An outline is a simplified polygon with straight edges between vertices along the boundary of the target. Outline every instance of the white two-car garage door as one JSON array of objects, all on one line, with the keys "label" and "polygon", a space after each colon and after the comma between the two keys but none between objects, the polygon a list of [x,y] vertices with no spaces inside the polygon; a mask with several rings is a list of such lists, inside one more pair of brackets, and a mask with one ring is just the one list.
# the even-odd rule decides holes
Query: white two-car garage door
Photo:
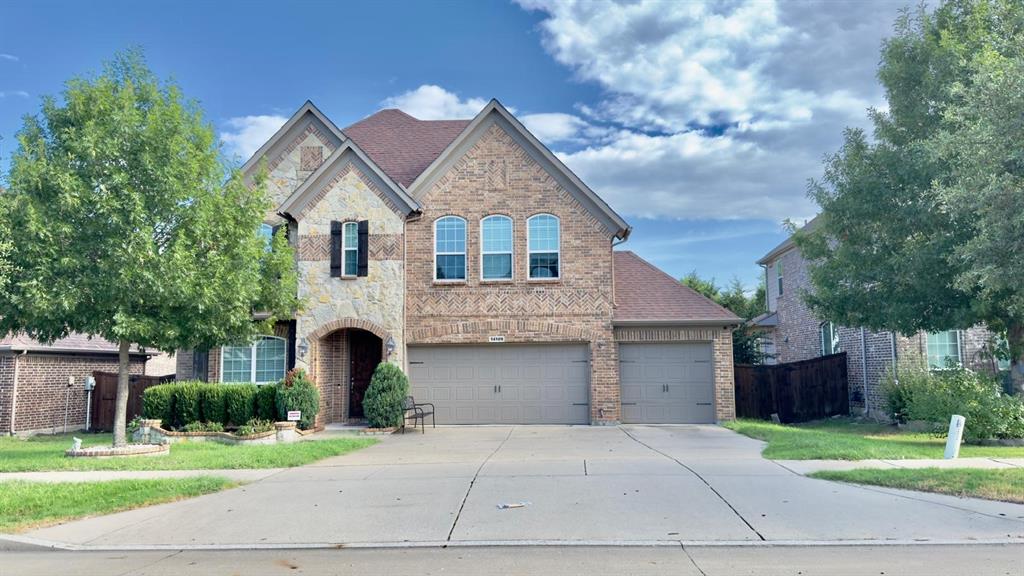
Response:
[{"label": "white two-car garage door", "polygon": [[434,403],[438,424],[589,424],[589,350],[586,344],[552,344],[536,345],[494,344],[483,346],[417,346],[408,348],[411,391],[417,401]]},{"label": "white two-car garage door", "polygon": [[640,344],[624,343],[619,346],[622,415],[623,423],[711,423],[715,420],[712,348],[710,343],[646,343]]}]

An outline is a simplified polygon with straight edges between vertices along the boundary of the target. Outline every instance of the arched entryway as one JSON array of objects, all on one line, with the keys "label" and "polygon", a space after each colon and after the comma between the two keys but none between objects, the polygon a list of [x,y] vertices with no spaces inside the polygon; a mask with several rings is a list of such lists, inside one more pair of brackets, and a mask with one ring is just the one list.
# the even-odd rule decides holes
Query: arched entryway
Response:
[{"label": "arched entryway", "polygon": [[363,420],[362,400],[368,387],[374,370],[384,357],[384,344],[382,338],[367,330],[356,328],[345,328],[333,331],[321,337],[317,349],[317,380],[321,388],[321,398],[324,405],[321,410],[326,423],[344,423]]}]

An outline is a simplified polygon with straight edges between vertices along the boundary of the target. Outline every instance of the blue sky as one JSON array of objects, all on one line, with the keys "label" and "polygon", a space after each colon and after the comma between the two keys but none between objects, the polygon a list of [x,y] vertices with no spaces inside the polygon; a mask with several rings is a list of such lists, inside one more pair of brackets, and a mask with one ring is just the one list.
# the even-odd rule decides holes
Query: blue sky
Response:
[{"label": "blue sky", "polygon": [[735,276],[751,287],[761,276],[753,262],[784,238],[783,219],[801,222],[815,213],[805,194],[807,179],[820,176],[822,156],[838,147],[843,126],[866,126],[865,109],[885,105],[874,74],[880,43],[902,3],[885,1],[775,2],[768,0],[614,3],[541,0],[449,2],[57,2],[0,0],[0,170],[5,170],[22,115],[37,112],[42,95],[59,93],[66,78],[94,71],[117,50],[141,45],[152,68],[162,77],[173,77],[188,95],[199,100],[230,153],[244,158],[308,98],[342,127],[383,107],[400,107],[420,118],[471,117],[491,96],[499,99],[635,227],[632,238],[625,245],[677,277],[693,270],[724,283]]}]

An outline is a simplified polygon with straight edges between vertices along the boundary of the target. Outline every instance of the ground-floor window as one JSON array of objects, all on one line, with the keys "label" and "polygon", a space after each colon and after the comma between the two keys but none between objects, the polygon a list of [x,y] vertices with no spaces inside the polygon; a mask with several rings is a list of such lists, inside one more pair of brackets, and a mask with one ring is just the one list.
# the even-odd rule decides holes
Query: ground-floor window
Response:
[{"label": "ground-floor window", "polygon": [[226,346],[222,349],[221,362],[221,382],[249,382],[260,384],[277,382],[284,378],[287,360],[286,343],[284,339],[276,337],[265,336],[256,340],[251,346]]},{"label": "ground-floor window", "polygon": [[820,352],[822,356],[834,354],[840,352],[841,350],[837,327],[832,322],[825,322],[820,325]]},{"label": "ground-floor window", "polygon": [[928,333],[926,336],[927,360],[929,369],[944,369],[951,365],[959,366],[961,363],[959,335],[959,331],[955,330],[951,330],[935,333]]}]

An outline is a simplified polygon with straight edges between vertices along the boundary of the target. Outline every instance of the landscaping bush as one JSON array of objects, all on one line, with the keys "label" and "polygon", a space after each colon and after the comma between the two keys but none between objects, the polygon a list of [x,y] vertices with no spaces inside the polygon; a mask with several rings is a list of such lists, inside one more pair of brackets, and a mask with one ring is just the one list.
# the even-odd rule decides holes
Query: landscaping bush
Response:
[{"label": "landscaping bush", "polygon": [[226,412],[225,403],[224,386],[220,384],[205,384],[200,387],[199,391],[201,410],[201,419],[206,422],[222,424],[226,422]]},{"label": "landscaping bush", "polygon": [[277,391],[277,384],[266,384],[258,387],[256,398],[256,417],[262,420],[267,420],[274,421],[277,417],[276,399]]},{"label": "landscaping bush", "polygon": [[253,384],[224,384],[224,392],[226,411],[226,422],[230,425],[240,426],[252,419],[255,415],[255,407],[257,392],[257,387]]},{"label": "landscaping bush", "polygon": [[173,425],[173,420],[172,403],[175,384],[162,384],[146,388],[143,393],[142,406],[143,416],[147,419],[158,419],[162,421],[162,426],[169,428]]},{"label": "landscaping bush", "polygon": [[898,383],[891,375],[887,377],[884,388],[890,413],[901,422],[910,420],[930,422],[935,433],[943,434],[947,431],[951,415],[960,414],[966,418],[964,440],[970,442],[991,439],[1024,438],[1024,402],[1019,397],[1004,395],[1001,383],[994,377],[961,368],[951,368],[939,371],[932,371],[921,368],[900,369]]},{"label": "landscaping bush", "polygon": [[409,392],[408,378],[397,365],[389,363],[382,363],[377,366],[372,376],[371,381],[363,400],[363,410],[368,420],[369,426],[373,428],[384,428],[401,426],[404,419],[403,403]]},{"label": "landscaping bush", "polygon": [[172,418],[174,427],[179,428],[189,423],[202,420],[202,414],[200,400],[201,389],[208,384],[201,382],[187,381],[172,385]]},{"label": "landscaping bush", "polygon": [[301,418],[297,426],[302,429],[309,429],[313,427],[319,408],[319,392],[316,387],[307,377],[303,369],[295,369],[288,372],[283,382],[276,386],[276,399],[277,417],[279,421],[285,421],[287,417],[287,411],[301,410]]},{"label": "landscaping bush", "polygon": [[239,426],[235,431],[235,435],[240,436],[248,436],[270,431],[275,429],[274,421],[255,418],[248,420],[244,425]]},{"label": "landscaping bush", "polygon": [[224,432],[224,426],[219,422],[200,422],[198,421],[189,423],[183,426],[181,430],[185,432]]}]

